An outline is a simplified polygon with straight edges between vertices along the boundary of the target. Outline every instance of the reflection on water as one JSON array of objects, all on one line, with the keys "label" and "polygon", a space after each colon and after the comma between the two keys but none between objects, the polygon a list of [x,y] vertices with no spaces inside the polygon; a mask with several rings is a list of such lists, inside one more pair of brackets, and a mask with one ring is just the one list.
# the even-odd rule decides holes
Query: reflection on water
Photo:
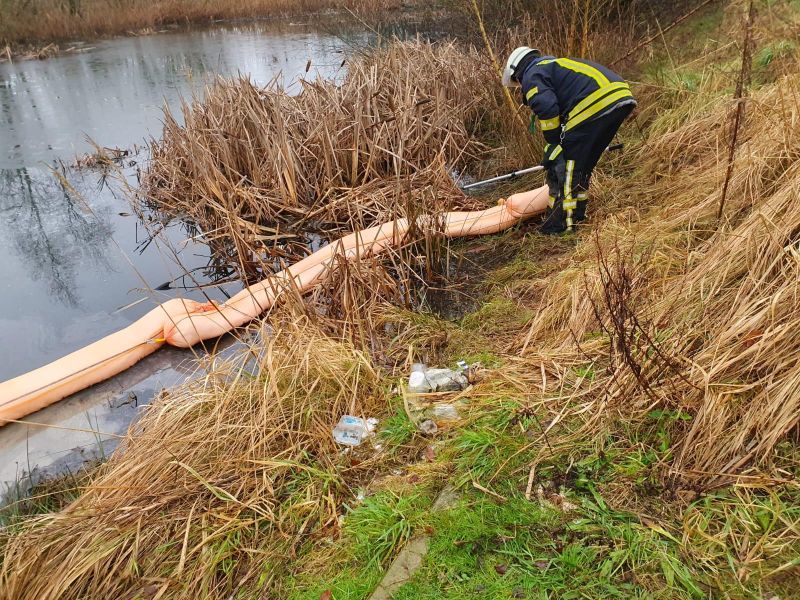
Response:
[{"label": "reflection on water", "polygon": [[[176,295],[175,291],[153,289],[191,269],[195,277],[204,282],[203,269],[209,262],[209,250],[201,243],[185,243],[186,233],[178,224],[165,228],[143,252],[138,251],[150,234],[145,226],[134,218],[113,181],[106,185],[95,172],[81,173],[67,172],[68,180],[47,169],[21,167],[0,171],[0,253],[3,257],[0,269],[0,347],[15,350],[6,353],[0,364],[0,380],[12,377],[47,363],[125,326],[161,302]],[[182,290],[182,295],[198,300],[206,299],[206,294]],[[220,290],[213,288],[204,292],[212,299],[225,299]]]},{"label": "reflection on water", "polygon": [[[98,270],[106,271],[112,268],[106,257],[108,244],[113,230],[107,217],[79,209],[66,186],[58,178],[22,167],[14,170],[8,169],[0,171],[0,234],[25,268],[25,273],[35,282],[43,282],[53,299],[72,307],[78,306],[79,300],[76,290],[76,272],[79,264]],[[6,292],[14,297],[13,289]]]},{"label": "reflection on water", "polygon": [[256,83],[265,84],[280,74],[290,84],[304,73],[309,59],[312,65],[311,75],[333,76],[340,72],[343,53],[348,46],[341,39],[298,27],[274,25],[267,27],[229,27],[113,40],[99,43],[94,50],[41,61],[26,61],[0,65],[0,168],[34,166],[58,157],[68,160],[89,149],[86,135],[106,146],[128,147],[142,143],[151,133],[158,133],[161,115],[160,108],[165,101],[173,110],[179,106],[181,96],[188,97],[215,75],[248,74]]}]

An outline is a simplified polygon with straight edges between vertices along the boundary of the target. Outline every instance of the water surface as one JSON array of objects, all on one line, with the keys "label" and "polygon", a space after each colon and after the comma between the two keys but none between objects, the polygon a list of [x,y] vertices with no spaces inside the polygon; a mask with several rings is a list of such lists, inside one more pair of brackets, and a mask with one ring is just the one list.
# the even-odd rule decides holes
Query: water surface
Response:
[{"label": "water surface", "polygon": [[[79,52],[46,60],[0,64],[0,333],[0,381],[27,372],[121,328],[173,295],[201,299],[208,297],[222,300],[237,289],[237,284],[196,290],[153,292],[153,288],[191,272],[185,283],[209,283],[212,273],[203,272],[211,254],[204,244],[192,240],[182,224],[142,223],[133,215],[119,184],[97,171],[78,171],[68,168],[77,156],[93,150],[88,137],[103,146],[129,149],[132,154],[123,161],[125,176],[132,185],[147,158],[147,150],[137,151],[149,137],[160,135],[163,104],[177,112],[181,99],[202,92],[204,84],[217,76],[245,75],[262,85],[281,75],[291,91],[300,77],[335,77],[342,74],[342,60],[351,42],[304,26],[261,24],[257,26],[227,26],[105,41]],[[0,486],[33,470],[85,458],[102,450],[104,443],[125,429],[137,408],[126,400],[133,387],[139,389],[137,403],[147,402],[161,387],[179,382],[195,369],[182,363],[193,358],[192,352],[169,349],[145,360],[124,376],[91,389],[28,418],[48,427],[12,424],[0,429]]]},{"label": "water surface", "polygon": [[[163,104],[177,111],[181,98],[189,98],[214,76],[244,74],[264,85],[281,73],[290,88],[311,61],[311,75],[334,76],[339,73],[346,43],[338,38],[291,26],[264,25],[257,27],[228,27],[105,41],[88,51],[44,60],[0,64],[0,256],[0,348],[15,348],[0,363],[0,380],[20,374],[82,346],[136,319],[170,294],[149,295],[149,300],[117,313],[119,309],[147,295],[142,289],[155,288],[189,270],[200,276],[198,269],[208,263],[209,253],[205,246],[186,242],[187,231],[179,226],[170,227],[142,252],[150,232],[159,232],[160,224],[146,228],[137,222],[121,192],[96,172],[63,171],[67,181],[60,181],[50,171],[60,163],[73,164],[75,156],[91,151],[87,136],[104,146],[131,149],[160,133]],[[132,179],[146,157],[146,150],[124,162]],[[212,289],[211,297],[223,297]]]}]

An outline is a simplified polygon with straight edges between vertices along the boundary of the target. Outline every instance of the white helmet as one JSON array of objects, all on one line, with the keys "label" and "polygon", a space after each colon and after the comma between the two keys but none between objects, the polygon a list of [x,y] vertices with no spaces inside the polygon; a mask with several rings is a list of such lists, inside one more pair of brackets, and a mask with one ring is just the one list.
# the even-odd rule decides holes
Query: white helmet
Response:
[{"label": "white helmet", "polygon": [[526,46],[515,48],[514,50],[510,55],[506,63],[502,76],[502,84],[507,87],[514,87],[519,86],[519,82],[512,80],[514,72],[523,59],[530,53],[533,52],[539,54],[539,50]]}]

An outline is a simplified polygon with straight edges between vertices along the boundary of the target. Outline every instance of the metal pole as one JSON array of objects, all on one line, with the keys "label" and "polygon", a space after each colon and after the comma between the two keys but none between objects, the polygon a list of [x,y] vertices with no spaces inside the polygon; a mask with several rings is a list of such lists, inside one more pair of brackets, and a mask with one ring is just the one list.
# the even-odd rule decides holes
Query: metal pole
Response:
[{"label": "metal pole", "polygon": [[527,174],[544,170],[544,166],[538,166],[520,170],[504,175],[481,181],[464,186],[462,189],[467,190],[476,187],[510,179]]},{"label": "metal pole", "polygon": [[[539,166],[532,167],[520,170],[507,174],[470,184],[462,187],[462,190],[468,190],[477,187],[511,179],[520,176],[531,173],[545,170],[543,166],[539,165]],[[620,143],[611,145],[606,148],[606,152],[620,150],[624,147],[624,144]]]}]

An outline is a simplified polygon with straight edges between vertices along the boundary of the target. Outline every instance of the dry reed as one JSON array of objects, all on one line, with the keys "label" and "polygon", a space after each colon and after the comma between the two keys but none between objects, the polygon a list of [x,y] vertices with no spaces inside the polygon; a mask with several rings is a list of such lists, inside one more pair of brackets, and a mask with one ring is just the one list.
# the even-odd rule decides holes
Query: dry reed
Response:
[{"label": "dry reed", "polygon": [[474,51],[459,51],[453,44],[398,43],[350,61],[343,82],[305,81],[300,95],[288,96],[277,81],[262,89],[244,79],[232,82],[220,81],[206,91],[205,98],[183,106],[183,126],[167,112],[162,140],[152,142],[152,160],[142,182],[146,205],[198,223],[218,250],[227,249],[235,265],[258,263],[276,255],[291,261],[299,256],[286,250],[287,241],[301,241],[311,231],[329,240],[348,232],[399,217],[410,217],[421,212],[476,208],[479,204],[465,197],[453,183],[449,172],[479,165],[476,159],[484,148],[476,138],[490,124],[492,111],[502,99],[494,86],[490,66]]},{"label": "dry reed", "polygon": [[327,10],[347,9],[362,13],[379,13],[399,8],[402,3],[397,0],[240,0],[236,2],[214,1],[199,2],[192,0],[134,0],[122,3],[111,0],[71,0],[64,2],[53,0],[0,0],[0,44],[12,46],[39,44],[45,42],[139,32],[150,32],[165,25],[212,21],[221,19],[250,18],[280,15],[295,15]]},{"label": "dry reed", "polygon": [[249,597],[281,597],[274,587],[275,580],[292,569],[286,560],[319,536],[337,531],[341,500],[352,495],[347,487],[372,472],[381,456],[370,450],[341,455],[330,433],[341,414],[373,415],[386,401],[379,377],[366,354],[322,334],[302,317],[264,333],[268,340],[246,349],[235,361],[210,365],[209,375],[164,394],[130,431],[119,452],[98,470],[83,495],[61,513],[43,516],[29,523],[23,533],[6,541],[0,569],[0,599],[32,599],[168,597],[179,598],[230,598],[246,592]]},{"label": "dry reed", "polygon": [[606,366],[605,376],[595,379],[590,397],[605,421],[636,419],[656,407],[694,415],[690,425],[677,427],[670,475],[708,485],[724,484],[749,469],[767,468],[776,445],[800,423],[799,369],[794,358],[800,349],[799,265],[800,189],[800,134],[794,125],[800,116],[800,82],[796,60],[789,73],[755,92],[748,104],[727,194],[726,219],[719,225],[716,220],[726,174],[731,118],[738,101],[724,98],[731,79],[719,71],[705,78],[701,92],[681,95],[686,104],[652,117],[651,136],[639,154],[640,174],[631,185],[637,201],[606,219],[596,234],[578,246],[572,267],[552,279],[533,324],[515,344],[521,354],[571,348],[581,351],[581,343],[604,332],[605,343],[584,356]]}]

